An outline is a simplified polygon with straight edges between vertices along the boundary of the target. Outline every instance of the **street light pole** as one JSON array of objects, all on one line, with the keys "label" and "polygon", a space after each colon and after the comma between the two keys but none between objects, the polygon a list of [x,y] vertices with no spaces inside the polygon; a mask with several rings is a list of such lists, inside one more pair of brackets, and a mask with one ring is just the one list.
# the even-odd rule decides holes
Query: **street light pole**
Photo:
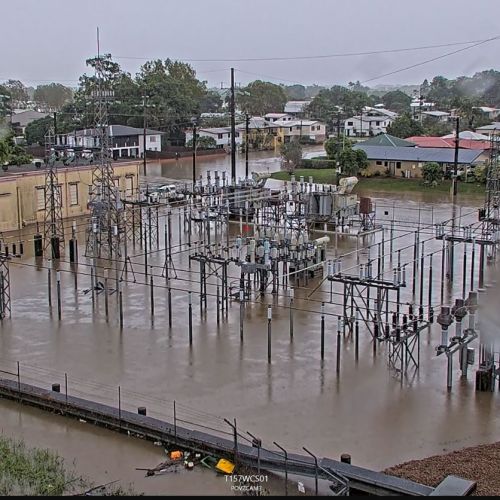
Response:
[{"label": "street light pole", "polygon": [[285,481],[285,496],[288,496],[288,455],[286,450],[276,442],[274,441],[272,443],[284,453]]},{"label": "street light pole", "polygon": [[192,119],[193,127],[193,140],[192,161],[192,171],[193,189],[193,193],[194,191],[196,180],[196,160],[197,138],[197,126],[196,119]]},{"label": "street light pole", "polygon": [[316,456],[306,448],[304,447],[303,446],[303,450],[311,456],[312,456],[315,462],[315,496],[318,496],[318,461]]}]

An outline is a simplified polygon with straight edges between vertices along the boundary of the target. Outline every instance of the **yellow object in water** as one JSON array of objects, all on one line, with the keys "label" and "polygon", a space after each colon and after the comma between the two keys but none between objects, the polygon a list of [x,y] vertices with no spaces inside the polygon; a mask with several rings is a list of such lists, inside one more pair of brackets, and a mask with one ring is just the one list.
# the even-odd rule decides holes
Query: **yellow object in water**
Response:
[{"label": "yellow object in water", "polygon": [[172,451],[170,454],[170,458],[173,460],[178,460],[182,459],[183,455],[181,451]]},{"label": "yellow object in water", "polygon": [[216,467],[215,465],[216,470],[220,471],[226,474],[232,474],[235,468],[234,464],[228,460],[224,459],[220,459],[217,463]]}]

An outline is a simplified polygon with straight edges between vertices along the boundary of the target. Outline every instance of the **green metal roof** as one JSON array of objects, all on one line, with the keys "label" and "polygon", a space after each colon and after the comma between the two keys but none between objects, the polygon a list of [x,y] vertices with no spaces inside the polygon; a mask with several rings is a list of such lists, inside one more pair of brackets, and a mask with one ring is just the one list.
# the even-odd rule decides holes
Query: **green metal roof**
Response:
[{"label": "green metal roof", "polygon": [[357,144],[367,146],[374,146],[397,147],[415,147],[416,145],[415,143],[408,141],[402,139],[388,134],[380,134]]}]

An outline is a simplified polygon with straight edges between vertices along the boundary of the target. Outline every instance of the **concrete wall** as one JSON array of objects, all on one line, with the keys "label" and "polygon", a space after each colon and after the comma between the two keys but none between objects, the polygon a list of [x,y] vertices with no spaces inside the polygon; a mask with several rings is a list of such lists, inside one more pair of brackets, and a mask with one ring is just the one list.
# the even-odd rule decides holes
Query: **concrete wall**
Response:
[{"label": "concrete wall", "polygon": [[[0,176],[0,231],[16,230],[23,226],[44,221],[45,209],[38,209],[38,202],[37,191],[42,197],[45,184],[45,177],[43,171],[38,170],[29,172]],[[89,213],[87,206],[89,195],[89,187],[92,182],[92,166],[59,168],[58,173],[58,181],[61,187],[63,218],[69,218],[84,215]],[[119,189],[122,197],[129,197],[133,194],[129,189],[136,190],[138,186],[139,176],[139,163],[130,163],[114,164],[115,178],[119,184]],[[70,189],[71,184],[76,185],[78,199],[76,204],[70,204]]]}]

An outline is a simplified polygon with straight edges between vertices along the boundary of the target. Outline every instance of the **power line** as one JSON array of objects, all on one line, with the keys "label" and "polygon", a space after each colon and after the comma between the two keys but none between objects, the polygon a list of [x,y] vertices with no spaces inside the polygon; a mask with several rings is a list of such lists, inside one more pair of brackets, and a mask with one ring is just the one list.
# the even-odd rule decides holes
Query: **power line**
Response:
[{"label": "power line", "polygon": [[415,68],[450,56],[455,54],[460,53],[483,44],[496,40],[500,39],[500,35],[481,41],[479,41],[473,45],[449,52],[433,58],[405,67],[365,80],[361,82],[362,84],[370,82],[384,77],[389,76]]},{"label": "power line", "polygon": [[[307,60],[316,59],[323,59],[345,57],[353,57],[371,55],[397,53],[424,50],[454,46],[480,43],[484,43],[493,39],[490,39],[454,42],[413,47],[364,51],[315,55],[299,56],[262,57],[258,58],[224,58],[178,59],[187,62],[247,62],[270,61]],[[117,59],[151,60],[151,58],[132,56],[112,56]]]}]

